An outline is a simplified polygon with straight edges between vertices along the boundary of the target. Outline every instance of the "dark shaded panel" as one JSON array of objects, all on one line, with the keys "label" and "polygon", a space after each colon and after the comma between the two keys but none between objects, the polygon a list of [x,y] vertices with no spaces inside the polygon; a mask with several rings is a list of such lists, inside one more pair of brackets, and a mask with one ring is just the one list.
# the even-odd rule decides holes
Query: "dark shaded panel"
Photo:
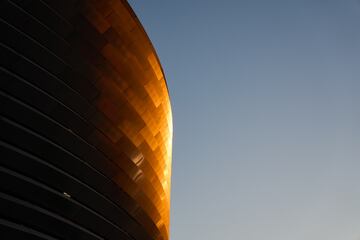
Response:
[{"label": "dark shaded panel", "polygon": [[0,218],[0,235],[2,238],[11,239],[17,239],[38,240],[43,239],[50,240],[56,240],[56,238],[50,236],[27,227],[26,226],[17,224]]}]

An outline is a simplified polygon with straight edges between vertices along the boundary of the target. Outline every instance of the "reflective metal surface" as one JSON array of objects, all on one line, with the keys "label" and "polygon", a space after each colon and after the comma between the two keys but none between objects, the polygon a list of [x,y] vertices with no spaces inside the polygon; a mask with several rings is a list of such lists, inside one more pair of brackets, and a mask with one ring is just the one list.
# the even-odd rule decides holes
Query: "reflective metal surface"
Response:
[{"label": "reflective metal surface", "polygon": [[[0,2],[0,27],[2,34],[0,38],[0,132],[0,180],[10,184],[0,184],[0,231],[8,233],[14,240],[18,236],[44,236],[68,239],[169,239],[169,222],[171,175],[172,133],[172,118],[170,101],[164,74],[155,51],[141,24],[127,2],[123,0],[55,1],[48,0],[36,1],[9,0]],[[64,230],[58,230],[60,224]]]},{"label": "reflective metal surface", "polygon": [[97,47],[102,63],[95,62],[99,76],[95,84],[100,93],[96,100],[96,105],[117,129],[113,132],[109,131],[107,134],[117,146],[126,156],[115,160],[130,179],[128,185],[119,180],[119,184],[124,184],[124,188],[149,215],[166,239],[168,235],[169,223],[170,191],[172,139],[172,120],[170,103],[164,75],[155,52],[143,28],[127,3],[120,1],[108,1],[93,1],[85,6],[83,14],[100,35],[97,41],[103,43]]}]

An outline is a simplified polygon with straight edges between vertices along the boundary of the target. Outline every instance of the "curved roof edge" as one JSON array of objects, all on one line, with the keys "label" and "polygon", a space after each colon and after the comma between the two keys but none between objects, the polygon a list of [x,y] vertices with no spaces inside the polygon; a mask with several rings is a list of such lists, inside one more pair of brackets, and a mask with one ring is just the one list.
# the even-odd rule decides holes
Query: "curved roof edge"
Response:
[{"label": "curved roof edge", "polygon": [[153,44],[144,27],[134,11],[131,6],[128,2],[127,0],[121,0],[128,9],[133,18],[136,22],[139,27],[143,32],[148,40],[156,58],[159,64],[161,70],[164,77],[165,82],[166,86],[170,101],[170,105],[171,103],[171,99],[170,95],[167,81],[166,76],[156,50]]}]

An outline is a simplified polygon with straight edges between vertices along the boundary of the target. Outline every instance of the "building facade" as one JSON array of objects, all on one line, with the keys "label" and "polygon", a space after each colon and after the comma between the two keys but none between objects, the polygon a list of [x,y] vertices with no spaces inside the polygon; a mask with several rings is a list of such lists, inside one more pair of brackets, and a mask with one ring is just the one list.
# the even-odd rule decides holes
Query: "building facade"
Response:
[{"label": "building facade", "polygon": [[137,239],[169,239],[170,186],[172,142],[172,119],[170,102],[165,78],[159,60],[151,43],[138,19],[125,0],[45,0],[39,1],[5,0],[0,2],[0,203],[0,239]]}]

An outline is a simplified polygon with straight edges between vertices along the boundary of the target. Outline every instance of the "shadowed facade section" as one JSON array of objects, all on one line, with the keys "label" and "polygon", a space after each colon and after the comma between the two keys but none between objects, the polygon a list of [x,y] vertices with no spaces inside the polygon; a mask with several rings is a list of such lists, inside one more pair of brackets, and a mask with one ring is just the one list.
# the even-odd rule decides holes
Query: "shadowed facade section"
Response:
[{"label": "shadowed facade section", "polygon": [[35,1],[10,0],[0,2],[0,177],[0,235],[20,239],[169,239],[169,227],[170,189],[172,140],[172,119],[170,102],[164,74],[154,49],[139,21],[126,1],[119,0],[85,1],[68,0],[60,1],[45,0]]}]

